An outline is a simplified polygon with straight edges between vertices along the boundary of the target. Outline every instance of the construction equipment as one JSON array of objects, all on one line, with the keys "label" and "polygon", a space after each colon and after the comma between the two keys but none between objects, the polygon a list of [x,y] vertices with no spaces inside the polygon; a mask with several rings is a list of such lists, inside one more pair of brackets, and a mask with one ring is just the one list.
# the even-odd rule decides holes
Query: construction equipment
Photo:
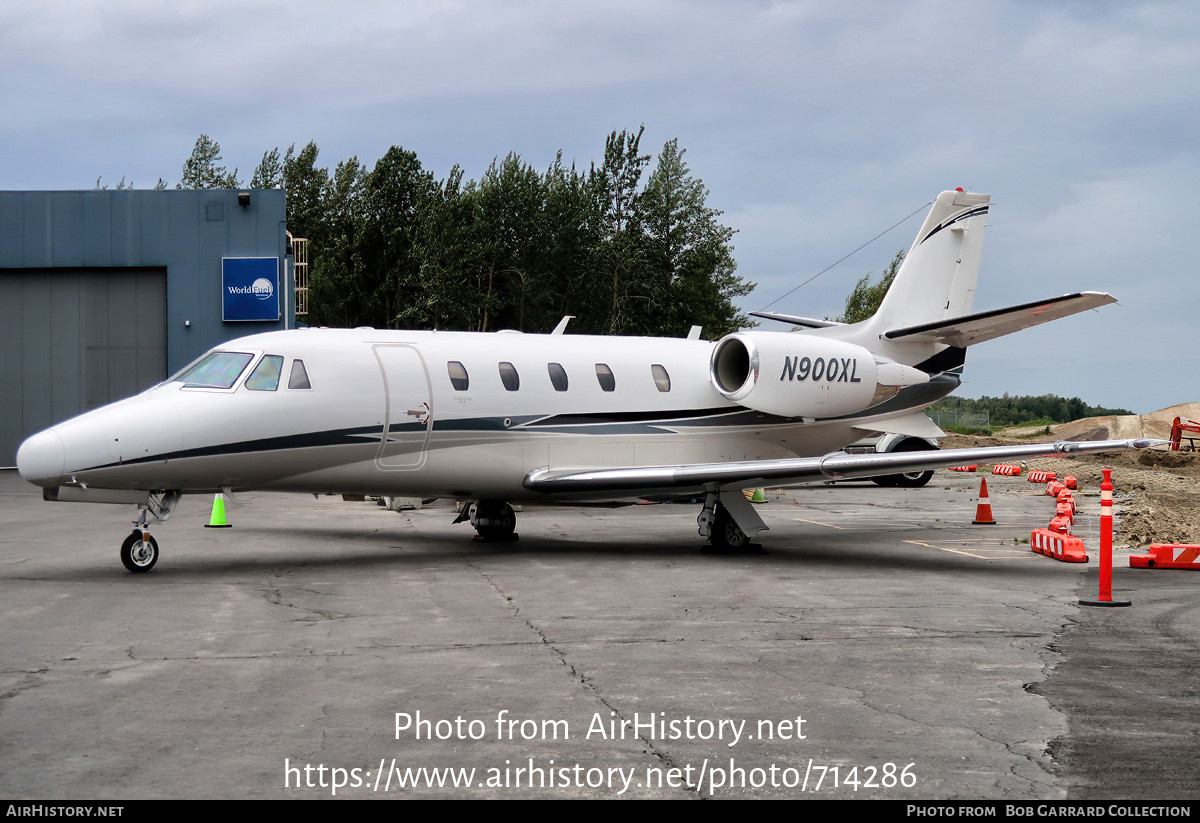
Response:
[{"label": "construction equipment", "polygon": [[[1197,438],[1189,437],[1182,437],[1184,431],[1200,435],[1200,422],[1194,421],[1176,416],[1173,422],[1169,441],[1171,450],[1195,451]],[[1187,446],[1181,446],[1181,440],[1186,440]]]}]

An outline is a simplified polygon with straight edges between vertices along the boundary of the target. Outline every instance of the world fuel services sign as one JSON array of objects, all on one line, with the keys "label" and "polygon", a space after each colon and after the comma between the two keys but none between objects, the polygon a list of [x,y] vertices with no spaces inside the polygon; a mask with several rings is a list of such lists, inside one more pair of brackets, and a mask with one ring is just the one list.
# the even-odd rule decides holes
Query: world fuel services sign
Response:
[{"label": "world fuel services sign", "polygon": [[279,286],[279,259],[274,257],[256,258],[222,258],[222,301],[224,321],[278,321],[280,317]]}]

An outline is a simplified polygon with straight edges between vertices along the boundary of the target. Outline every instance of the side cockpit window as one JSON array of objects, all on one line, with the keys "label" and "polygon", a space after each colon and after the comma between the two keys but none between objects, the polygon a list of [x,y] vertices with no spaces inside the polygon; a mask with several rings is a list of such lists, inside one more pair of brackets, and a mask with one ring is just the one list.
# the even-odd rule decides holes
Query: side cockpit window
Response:
[{"label": "side cockpit window", "polygon": [[244,384],[248,390],[261,391],[277,391],[282,369],[283,357],[278,355],[268,355],[263,356]]},{"label": "side cockpit window", "polygon": [[228,389],[232,387],[255,356],[251,353],[214,351],[206,355],[174,376],[169,382],[182,382],[185,388],[205,388]]},{"label": "side cockpit window", "polygon": [[296,358],[292,363],[288,385],[288,389],[312,389],[307,372],[302,360]]}]

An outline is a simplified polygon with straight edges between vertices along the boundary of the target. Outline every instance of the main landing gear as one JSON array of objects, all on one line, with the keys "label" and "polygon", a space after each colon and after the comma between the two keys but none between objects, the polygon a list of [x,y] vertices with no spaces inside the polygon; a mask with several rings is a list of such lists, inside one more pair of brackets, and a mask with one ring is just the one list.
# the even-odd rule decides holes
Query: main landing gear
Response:
[{"label": "main landing gear", "polygon": [[763,549],[752,542],[752,536],[768,528],[739,490],[719,492],[710,492],[706,494],[704,506],[697,519],[699,535],[708,539],[711,551],[715,553],[742,554],[762,553]]},{"label": "main landing gear", "polygon": [[468,504],[455,522],[468,519],[477,532],[476,539],[485,542],[509,542],[518,540],[520,536],[515,533],[515,513],[511,505],[502,500],[479,500]]},{"label": "main landing gear", "polygon": [[134,523],[135,528],[122,544],[120,551],[121,562],[128,571],[135,573],[149,572],[154,566],[159,558],[159,546],[149,530],[150,517],[161,522],[165,522],[181,498],[180,491],[171,490],[163,492],[148,494],[146,502],[138,504],[138,516]]}]

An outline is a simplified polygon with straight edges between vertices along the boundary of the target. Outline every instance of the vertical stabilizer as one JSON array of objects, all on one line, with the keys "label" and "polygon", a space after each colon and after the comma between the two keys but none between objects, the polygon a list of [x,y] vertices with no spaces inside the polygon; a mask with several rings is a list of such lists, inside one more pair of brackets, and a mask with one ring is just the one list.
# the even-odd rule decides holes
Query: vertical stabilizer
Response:
[{"label": "vertical stabilizer", "polygon": [[882,334],[892,329],[934,322],[972,313],[990,195],[948,191],[940,194],[935,201],[874,317],[865,322],[872,334]]}]

